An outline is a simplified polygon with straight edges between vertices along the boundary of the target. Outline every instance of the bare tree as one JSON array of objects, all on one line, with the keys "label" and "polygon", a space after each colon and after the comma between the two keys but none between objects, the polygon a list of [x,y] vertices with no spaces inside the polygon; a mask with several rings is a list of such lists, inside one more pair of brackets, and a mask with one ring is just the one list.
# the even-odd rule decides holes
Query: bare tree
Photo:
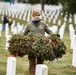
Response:
[{"label": "bare tree", "polygon": [[40,0],[42,8],[41,6],[41,9],[43,12],[44,10],[44,0]]}]

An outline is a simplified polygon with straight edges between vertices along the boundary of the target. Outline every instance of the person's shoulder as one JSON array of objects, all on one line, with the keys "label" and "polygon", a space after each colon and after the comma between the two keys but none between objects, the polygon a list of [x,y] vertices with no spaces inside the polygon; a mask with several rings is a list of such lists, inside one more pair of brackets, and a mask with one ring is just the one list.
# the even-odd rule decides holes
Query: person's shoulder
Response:
[{"label": "person's shoulder", "polygon": [[43,24],[46,24],[45,21],[41,20],[40,22]]},{"label": "person's shoulder", "polygon": [[26,26],[28,28],[32,25],[32,21],[31,21],[27,23]]},{"label": "person's shoulder", "polygon": [[46,22],[42,20],[39,22],[44,23]]},{"label": "person's shoulder", "polygon": [[29,26],[32,22],[31,21],[27,23],[27,26]]}]

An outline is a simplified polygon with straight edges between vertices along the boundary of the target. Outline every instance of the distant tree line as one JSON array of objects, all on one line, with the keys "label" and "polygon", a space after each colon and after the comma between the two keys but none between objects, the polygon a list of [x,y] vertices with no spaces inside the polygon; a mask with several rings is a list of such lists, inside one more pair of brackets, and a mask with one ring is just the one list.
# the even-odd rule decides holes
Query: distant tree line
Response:
[{"label": "distant tree line", "polygon": [[58,0],[18,0],[18,2],[20,2],[27,3],[25,2],[33,4],[37,3],[41,3],[41,1],[45,3],[46,4],[53,4],[58,5]]},{"label": "distant tree line", "polygon": [[67,11],[68,15],[70,14],[74,15],[72,14],[76,13],[76,0],[59,0],[63,7],[64,16]]},{"label": "distant tree line", "polygon": [[[17,2],[24,3],[31,3],[32,4],[41,3],[41,1],[45,3],[46,4],[58,5],[58,1],[60,0],[17,0]],[[9,0],[0,0],[1,1],[9,2]]]}]

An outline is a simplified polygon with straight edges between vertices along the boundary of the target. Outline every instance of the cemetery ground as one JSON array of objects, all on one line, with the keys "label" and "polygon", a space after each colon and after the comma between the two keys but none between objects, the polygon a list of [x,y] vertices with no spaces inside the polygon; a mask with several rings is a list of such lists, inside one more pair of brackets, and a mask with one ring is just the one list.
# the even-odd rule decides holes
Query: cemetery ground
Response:
[{"label": "cemetery ground", "polygon": [[[45,14],[43,17],[42,15],[42,19],[46,19],[46,21],[50,26],[55,25],[53,22],[53,19],[54,21],[56,16],[57,18],[56,23],[56,25],[58,25],[58,32],[60,28],[65,25],[66,22],[66,24],[66,26],[63,39],[62,39],[64,42],[67,48],[66,54],[62,56],[64,57],[61,58],[57,60],[59,61],[46,63],[46,61],[44,61],[44,64],[48,66],[49,73],[48,71],[49,74],[47,75],[76,75],[76,69],[70,68],[70,67],[72,64],[72,53],[69,52],[71,51],[70,48],[71,48],[70,45],[71,41],[70,40],[70,36],[69,25],[72,24],[74,25],[72,26],[76,25],[74,23],[74,16],[72,19],[72,23],[68,21],[70,20],[68,18],[67,21],[65,21],[66,19],[66,17],[62,18],[61,14],[62,13],[58,12],[56,14],[53,12],[52,14],[51,10],[49,14],[48,12],[47,15]],[[5,32],[3,31],[1,32],[2,36],[0,38],[0,75],[6,75],[7,63],[7,58],[10,57],[10,54],[8,50],[5,50],[6,41],[5,36]],[[28,72],[29,68],[29,64],[28,57],[26,54],[25,56],[21,58],[22,57],[16,57],[17,60],[16,65],[16,75],[29,75],[29,70]],[[25,13],[25,14],[21,14],[20,15],[21,11],[17,14],[18,16],[18,17],[17,19],[16,16],[16,12],[15,15],[13,18],[12,17],[13,13],[13,11],[12,11],[10,16],[8,16],[10,20],[11,18],[13,19],[11,20],[16,22],[15,24],[16,26],[18,22],[22,25],[26,25],[27,21],[28,20],[25,20],[19,19],[20,16],[22,16],[22,19],[23,17],[22,15],[24,15],[25,19],[26,18],[28,17],[28,13],[24,12]],[[1,11],[2,11],[0,15],[0,19],[2,17],[3,13],[2,9]],[[59,19],[61,22],[59,26],[58,23]],[[49,17],[47,20],[45,16],[50,16]],[[51,21],[48,23],[49,18]],[[60,13],[58,16],[58,18],[57,15],[59,13]],[[2,23],[1,19],[0,22],[1,23]],[[29,18],[31,16],[30,14]],[[6,8],[1,8],[4,9]],[[4,12],[6,11],[5,9]],[[25,9],[23,10],[25,11]],[[5,12],[4,14],[6,14]],[[25,15],[26,14],[26,17],[25,16]],[[51,14],[53,15],[50,15]]]},{"label": "cemetery ground", "polygon": [[[57,60],[59,61],[47,63],[46,62],[45,60],[44,63],[45,64],[48,66],[49,71],[49,75],[76,75],[76,69],[74,69],[70,68],[70,67],[72,63],[72,54],[70,52],[70,45],[69,32],[67,31],[66,30],[64,36],[63,40],[67,47],[67,49],[66,54],[61,58]],[[2,37],[0,37],[0,75],[6,75],[7,61],[7,59],[10,55],[9,51],[5,50],[5,36],[4,38],[5,33],[6,32],[2,31]],[[25,56],[21,58],[22,57],[16,57],[17,61],[16,68],[16,75],[29,75],[28,72],[29,64],[28,57],[26,54]]]}]

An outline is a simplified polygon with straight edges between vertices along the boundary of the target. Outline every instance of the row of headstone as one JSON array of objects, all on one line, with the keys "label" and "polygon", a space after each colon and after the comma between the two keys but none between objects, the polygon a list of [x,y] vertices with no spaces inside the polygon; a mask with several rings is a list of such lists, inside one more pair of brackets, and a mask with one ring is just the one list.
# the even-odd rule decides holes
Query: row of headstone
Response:
[{"label": "row of headstone", "polygon": [[53,18],[53,24],[55,24],[57,19],[58,19],[60,12],[61,11],[55,10],[56,11],[50,10],[52,11],[48,11],[44,10],[47,12],[42,12],[42,17],[44,18],[44,22],[45,21],[48,19],[49,24]]},{"label": "row of headstone", "polygon": [[[20,6],[19,6],[19,4],[15,4],[13,6],[11,6],[9,4],[7,5],[5,4],[6,5],[6,8],[5,8],[5,5],[4,8],[5,8],[5,10],[3,9],[2,12],[4,16],[4,12],[7,15],[11,16],[12,18],[15,18],[16,15],[16,18],[22,19],[25,20],[25,17],[27,17],[27,22],[29,22],[29,21],[31,17],[30,16],[27,16],[25,14],[23,14],[23,12],[26,13],[28,11],[29,13],[26,14],[30,15],[31,12],[29,12],[29,9],[31,10],[32,9],[32,10],[35,9],[37,7],[38,9],[42,10],[40,9],[41,8],[41,5],[39,4],[38,5],[30,5],[29,3],[28,5],[25,5],[26,6],[24,9],[24,4],[20,4]],[[50,6],[48,6],[48,10],[46,9],[47,5],[45,5],[45,12],[44,15],[43,15],[44,19],[46,21],[46,19],[50,16],[50,14],[48,15],[48,11],[50,12],[51,11],[51,12],[54,12],[51,15],[53,15],[53,16],[51,16],[51,19],[53,19],[53,17],[57,11],[58,12],[58,9],[59,7],[57,8],[57,6],[51,6],[51,9]],[[54,18],[57,19],[57,16]],[[26,7],[28,7],[28,10],[27,9]],[[52,8],[55,8],[55,9],[52,9]],[[8,7],[10,7],[9,9]],[[14,9],[17,8],[17,9]],[[24,19],[23,16],[24,16]],[[20,7],[21,6],[21,7]],[[23,8],[22,8],[23,7]],[[50,22],[50,21],[49,22]]]},{"label": "row of headstone", "polygon": [[[24,4],[20,4],[20,6],[19,6],[19,4],[14,4],[13,6],[10,6],[9,4],[8,5],[6,3],[3,10],[3,6],[2,9],[0,10],[4,16],[4,12],[7,15],[11,16],[12,18],[18,18],[25,21],[25,20],[28,22],[31,20],[31,17],[30,17],[31,15],[30,14],[31,14],[31,10],[35,9],[36,6],[38,8],[39,7],[39,9],[41,10],[40,7],[42,6],[38,4],[38,5],[34,5],[33,6],[29,4],[25,4],[25,5]],[[41,19],[43,17],[44,21],[46,21],[47,19],[47,18],[49,23],[51,22],[51,20],[53,19],[53,24],[55,24],[57,20],[61,10],[62,9],[61,5],[58,6],[50,6],[50,5],[45,5],[45,9],[44,10],[45,10],[45,12],[42,12],[42,16],[41,16]],[[70,17],[69,17],[69,23],[72,23],[72,15],[70,14]],[[66,16],[64,18],[65,23],[67,21],[67,13]],[[58,25],[60,25],[61,23],[60,20],[58,21]],[[76,24],[76,20],[74,20]],[[11,7],[8,9],[9,6]],[[74,15],[74,18],[75,18],[75,15]],[[15,9],[16,7],[17,9]],[[48,8],[47,10],[46,8]],[[61,14],[63,15],[62,13]],[[6,6],[6,8],[5,7]],[[25,7],[25,6],[27,6]],[[28,7],[26,8],[26,7]],[[29,8],[27,9],[27,8]],[[6,9],[4,10],[4,9]],[[27,13],[27,12],[29,12]],[[26,15],[28,15],[26,16]],[[21,7],[20,6],[21,6]],[[23,7],[23,8],[22,7]],[[25,8],[24,8],[25,7]],[[55,8],[55,9],[54,8]]]}]

